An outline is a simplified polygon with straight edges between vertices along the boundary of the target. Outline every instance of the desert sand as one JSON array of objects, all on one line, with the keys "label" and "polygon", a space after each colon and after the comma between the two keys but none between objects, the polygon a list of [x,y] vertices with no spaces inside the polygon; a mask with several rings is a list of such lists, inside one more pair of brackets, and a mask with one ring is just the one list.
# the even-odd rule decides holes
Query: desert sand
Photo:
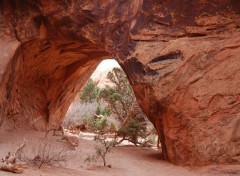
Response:
[{"label": "desert sand", "polygon": [[[85,160],[88,155],[94,154],[94,141],[88,139],[83,135],[80,136],[79,141],[79,146],[72,150],[68,147],[68,143],[64,141],[59,141],[60,137],[49,134],[47,139],[57,148],[67,148],[67,161],[54,166],[43,165],[40,169],[37,166],[29,165],[27,169],[20,175],[25,176],[98,176],[173,176],[210,176],[214,175],[219,176],[236,176],[240,175],[240,166],[223,166],[191,167],[186,167],[176,166],[166,161],[162,160],[161,151],[153,148],[138,147],[131,145],[116,146],[107,157],[107,164],[111,165],[111,168],[107,167],[103,167],[101,162],[91,163],[86,163]],[[27,146],[31,145],[36,150],[46,134],[42,132],[26,131],[6,131],[1,133],[0,138],[0,157],[4,157],[5,154],[10,151],[14,151],[24,138],[26,139],[26,147],[25,152],[29,152]],[[0,176],[11,176],[17,174],[0,171]]]}]

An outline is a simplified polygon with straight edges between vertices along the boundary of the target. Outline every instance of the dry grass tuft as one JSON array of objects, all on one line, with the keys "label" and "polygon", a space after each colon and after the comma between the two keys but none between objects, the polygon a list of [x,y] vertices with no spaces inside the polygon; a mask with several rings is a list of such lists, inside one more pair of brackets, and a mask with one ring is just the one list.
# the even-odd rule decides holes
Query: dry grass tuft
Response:
[{"label": "dry grass tuft", "polygon": [[68,152],[67,148],[56,145],[57,144],[52,141],[47,139],[43,139],[35,143],[28,143],[27,145],[19,157],[19,159],[28,163],[28,164],[32,164],[39,167],[40,169],[43,165],[54,166],[61,166],[62,163],[66,163],[66,162],[68,158]]}]

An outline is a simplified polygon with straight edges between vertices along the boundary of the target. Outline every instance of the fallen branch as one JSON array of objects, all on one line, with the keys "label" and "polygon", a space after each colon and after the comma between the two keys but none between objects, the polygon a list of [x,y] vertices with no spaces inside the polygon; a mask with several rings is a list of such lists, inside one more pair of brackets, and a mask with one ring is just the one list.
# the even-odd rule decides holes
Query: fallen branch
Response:
[{"label": "fallen branch", "polygon": [[20,174],[20,172],[21,174],[26,167],[27,169],[27,167],[21,164],[14,164],[8,163],[8,165],[5,161],[4,164],[0,166],[0,170],[5,171],[16,173]]},{"label": "fallen branch", "polygon": [[62,139],[66,140],[71,146],[72,147],[77,147],[79,143],[78,135],[72,133],[67,131],[67,130],[62,127],[64,126],[61,126],[62,135]]},{"label": "fallen branch", "polygon": [[21,164],[16,164],[16,159],[21,156],[20,155],[22,150],[26,145],[25,143],[25,139],[24,139],[21,145],[16,149],[15,153],[11,154],[11,152],[7,152],[9,153],[3,158],[2,159],[3,164],[0,166],[0,170],[5,171],[16,173],[22,173],[23,171],[23,170],[27,167]]},{"label": "fallen branch", "polygon": [[16,150],[15,154],[16,158],[22,157],[19,155],[21,155],[23,148],[26,146],[25,139],[24,137],[22,144],[16,149]]}]

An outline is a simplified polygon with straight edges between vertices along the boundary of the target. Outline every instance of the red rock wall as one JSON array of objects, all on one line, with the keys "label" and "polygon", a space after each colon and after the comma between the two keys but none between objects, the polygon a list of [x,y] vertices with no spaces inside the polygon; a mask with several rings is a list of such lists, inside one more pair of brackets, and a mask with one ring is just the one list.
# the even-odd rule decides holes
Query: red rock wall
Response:
[{"label": "red rock wall", "polygon": [[1,0],[0,5],[0,51],[0,121],[1,127],[43,130],[50,128],[57,128],[62,121],[69,105],[73,98],[101,60],[112,57],[116,58],[127,74],[134,89],[140,105],[150,120],[155,126],[161,138],[164,157],[173,163],[181,165],[195,165],[240,163],[240,117],[239,113],[240,95],[239,83],[240,77],[239,68],[240,62],[238,54],[240,50],[240,2],[236,0],[197,0],[193,1],[185,0],[180,1],[162,0],[127,0],[123,1],[97,0],[20,0]]}]

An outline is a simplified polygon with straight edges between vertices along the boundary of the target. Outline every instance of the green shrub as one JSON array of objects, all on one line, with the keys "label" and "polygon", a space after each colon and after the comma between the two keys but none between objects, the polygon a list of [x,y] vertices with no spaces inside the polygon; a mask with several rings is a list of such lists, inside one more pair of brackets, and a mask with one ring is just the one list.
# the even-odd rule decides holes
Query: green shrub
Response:
[{"label": "green shrub", "polygon": [[108,117],[111,115],[111,109],[107,107],[100,107],[102,106],[98,104],[95,114],[98,115],[102,115]]},{"label": "green shrub", "polygon": [[151,135],[147,136],[147,142],[151,145],[155,145],[156,146],[157,145],[157,141],[158,137],[156,134],[149,134]]},{"label": "green shrub", "polygon": [[107,166],[107,163],[106,158],[108,153],[110,153],[112,148],[115,147],[116,143],[116,141],[114,140],[107,140],[107,136],[105,135],[97,135],[94,137],[94,141],[96,141],[95,150],[95,154],[91,156],[88,156],[85,161],[88,162],[95,162],[99,159],[101,159],[103,163],[103,166]]},{"label": "green shrub", "polygon": [[135,118],[136,115],[142,112],[142,111],[138,105],[137,101],[132,88],[124,72],[121,68],[113,68],[112,71],[108,72],[107,78],[108,80],[111,84],[111,86],[107,85],[103,88],[100,91],[99,95],[99,99],[107,103],[107,106],[116,117],[121,123],[125,121],[126,118]]},{"label": "green shrub", "polygon": [[119,142],[119,143],[123,141],[124,140],[129,140],[127,141],[131,142],[136,145],[143,145],[141,144],[145,143],[147,136],[147,132],[146,123],[144,122],[142,122],[136,119],[132,119],[124,126],[118,130],[118,136],[122,136],[122,138]]},{"label": "green shrub", "polygon": [[95,150],[95,154],[91,156],[88,156],[85,161],[88,162],[93,162],[99,160],[97,159],[101,159],[103,161],[103,165],[106,166],[107,164],[106,157],[109,152],[110,154],[111,149],[115,146],[116,142],[116,140],[115,139],[109,140],[107,137],[107,133],[111,131],[112,128],[114,128],[113,124],[109,122],[108,118],[104,117],[100,118],[89,118],[88,122],[88,126],[96,135],[94,138],[95,143],[96,141]]},{"label": "green shrub", "polygon": [[81,92],[80,93],[80,101],[85,103],[91,103],[95,101],[99,101],[98,100],[100,89],[97,85],[97,83],[90,78],[84,86]]}]

